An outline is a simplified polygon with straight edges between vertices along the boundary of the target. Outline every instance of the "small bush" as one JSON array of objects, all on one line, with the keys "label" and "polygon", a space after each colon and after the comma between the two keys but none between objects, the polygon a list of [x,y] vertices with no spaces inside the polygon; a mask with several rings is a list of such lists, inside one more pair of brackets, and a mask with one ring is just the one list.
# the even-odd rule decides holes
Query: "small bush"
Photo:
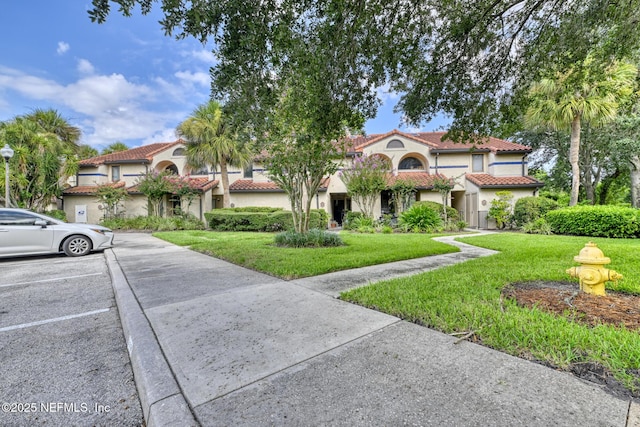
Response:
[{"label": "small bush", "polygon": [[532,197],[525,197],[521,198],[516,201],[513,213],[513,220],[518,227],[521,227],[526,224],[534,221],[544,216],[547,212],[560,208],[557,201],[548,198],[531,196]]},{"label": "small bush", "polygon": [[442,220],[439,215],[428,204],[414,204],[411,208],[403,212],[400,216],[400,225],[405,229],[414,232],[432,232],[441,227],[442,227]]},{"label": "small bush", "polygon": [[546,214],[545,218],[554,234],[575,235],[599,237],[627,238],[640,237],[640,211],[632,208],[604,205],[606,206],[577,206],[550,211]]},{"label": "small bush", "polygon": [[375,224],[374,220],[368,217],[362,216],[358,216],[360,217],[355,217],[350,223],[349,228],[353,230],[356,230],[364,228],[374,228],[374,224]]},{"label": "small bush", "polygon": [[293,247],[297,248],[308,247],[330,247],[341,246],[344,244],[338,234],[329,232],[325,230],[315,229],[311,229],[306,233],[299,233],[293,230],[286,231],[278,234],[275,237],[275,245],[282,247]]},{"label": "small bush", "polygon": [[345,214],[343,223],[342,225],[343,229],[348,230],[354,229],[353,225],[359,220],[359,219],[364,217],[364,214],[361,212],[347,211]]},{"label": "small bush", "polygon": [[[413,206],[420,205],[425,205],[431,208],[435,212],[444,220],[443,208],[443,204],[433,201],[418,201],[413,204]],[[454,208],[448,206],[446,207],[447,215],[447,221],[456,221],[459,219],[459,215],[458,211]]]},{"label": "small bush", "polygon": [[526,233],[531,234],[539,234],[548,235],[552,234],[551,227],[543,216],[532,221],[528,222],[522,226],[522,230]]},{"label": "small bush", "polygon": [[512,207],[511,202],[514,196],[512,192],[507,190],[495,192],[497,199],[492,199],[490,208],[487,215],[487,219],[494,219],[496,222],[497,229],[503,229],[508,226],[509,226],[512,220]]}]

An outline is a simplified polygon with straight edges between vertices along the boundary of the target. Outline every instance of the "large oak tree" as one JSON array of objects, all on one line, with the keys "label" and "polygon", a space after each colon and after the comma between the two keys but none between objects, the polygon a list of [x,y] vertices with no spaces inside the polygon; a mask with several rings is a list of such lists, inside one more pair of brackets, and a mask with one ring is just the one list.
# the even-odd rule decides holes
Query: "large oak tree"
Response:
[{"label": "large oak tree", "polygon": [[[330,89],[332,97],[369,118],[375,112],[377,101],[374,89],[386,84],[403,94],[398,106],[412,124],[425,121],[442,112],[452,117],[453,122],[449,136],[458,139],[472,135],[507,134],[514,130],[525,107],[526,94],[532,82],[538,81],[549,68],[563,69],[592,55],[596,62],[606,63],[636,54],[639,45],[640,0],[282,0],[201,0],[93,0],[92,19],[101,22],[107,19],[112,5],[117,5],[120,12],[128,16],[137,5],[146,14],[155,6],[163,9],[164,17],[160,23],[168,35],[213,41],[219,61],[213,70],[213,91],[244,105],[242,111],[253,114],[269,113],[273,95],[272,78],[295,68]],[[311,48],[300,56],[300,42]],[[326,120],[335,122],[333,114],[326,114]]]}]

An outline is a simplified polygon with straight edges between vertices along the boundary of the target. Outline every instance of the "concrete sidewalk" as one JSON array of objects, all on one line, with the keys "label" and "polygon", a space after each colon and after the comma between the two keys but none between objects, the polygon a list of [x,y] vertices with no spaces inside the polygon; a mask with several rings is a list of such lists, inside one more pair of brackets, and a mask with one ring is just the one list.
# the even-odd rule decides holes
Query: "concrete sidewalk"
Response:
[{"label": "concrete sidewalk", "polygon": [[454,345],[456,338],[390,316],[336,299],[339,291],[393,276],[412,274],[491,253],[459,242],[462,252],[365,268],[288,282],[178,247],[142,233],[118,233],[115,247],[106,253],[144,413],[148,426],[326,425],[363,426],[377,425],[466,426],[640,426],[639,405],[613,397],[597,386],[566,374],[465,341]]}]

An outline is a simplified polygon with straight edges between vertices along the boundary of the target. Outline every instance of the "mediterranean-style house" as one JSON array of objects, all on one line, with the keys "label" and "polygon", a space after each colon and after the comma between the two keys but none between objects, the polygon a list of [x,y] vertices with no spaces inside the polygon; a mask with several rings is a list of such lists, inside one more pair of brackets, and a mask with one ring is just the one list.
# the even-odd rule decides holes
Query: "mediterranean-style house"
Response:
[{"label": "mediterranean-style house", "polygon": [[[409,133],[394,130],[385,134],[349,137],[347,158],[364,154],[381,156],[389,160],[393,171],[388,184],[400,179],[410,179],[415,185],[415,200],[429,200],[441,202],[441,195],[434,190],[432,182],[435,177],[453,178],[456,184],[449,196],[447,204],[459,211],[470,227],[486,228],[491,226],[485,217],[497,191],[510,190],[516,198],[535,195],[543,183],[528,175],[527,157],[532,148],[495,138],[490,138],[480,145],[454,143],[441,140],[445,132]],[[192,171],[186,164],[183,140],[168,143],[157,143],[81,161],[76,179],[63,193],[63,207],[70,221],[97,222],[104,216],[95,194],[98,185],[106,184],[125,187],[130,196],[125,202],[125,216],[145,215],[147,207],[146,199],[136,188],[138,178],[148,172],[169,170],[178,175],[185,176],[199,189],[200,196],[190,207],[190,212],[203,220],[206,211],[222,207],[223,190],[218,171],[211,170]],[[230,202],[232,207],[262,206],[290,208],[289,200],[284,192],[268,178],[266,171],[257,162],[243,170],[229,168],[229,182]],[[317,194],[313,195],[313,208],[326,210],[333,222],[340,224],[345,211],[358,208],[352,205],[345,186],[337,173],[325,180]],[[390,211],[391,193],[383,190],[374,211],[381,215]],[[166,213],[170,215],[180,202],[168,194],[165,201]]]}]

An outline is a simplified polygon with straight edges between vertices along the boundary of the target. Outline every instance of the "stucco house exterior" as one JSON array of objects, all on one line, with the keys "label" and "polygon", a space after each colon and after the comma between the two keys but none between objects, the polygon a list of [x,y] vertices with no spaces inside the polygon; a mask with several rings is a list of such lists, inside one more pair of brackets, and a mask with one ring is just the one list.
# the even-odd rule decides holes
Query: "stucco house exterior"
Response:
[{"label": "stucco house exterior", "polygon": [[[441,195],[433,189],[432,181],[437,176],[455,179],[456,184],[447,203],[460,212],[463,219],[472,227],[487,228],[486,215],[497,190],[510,190],[516,198],[535,195],[543,184],[527,174],[527,157],[532,148],[492,137],[482,145],[460,144],[440,140],[445,132],[409,133],[394,130],[390,133],[349,137],[345,166],[355,155],[377,155],[388,159],[394,169],[388,179],[390,184],[399,179],[410,179],[415,185],[415,199],[441,202]],[[77,179],[63,193],[64,208],[70,220],[77,220],[79,211],[86,211],[86,222],[98,222],[103,215],[94,193],[98,185],[109,183],[127,188],[130,196],[125,202],[125,216],[146,215],[146,198],[136,190],[136,182],[145,172],[169,170],[193,180],[201,191],[199,199],[191,205],[190,212],[204,220],[204,212],[222,207],[223,192],[218,171],[191,171],[186,164],[183,141],[179,141],[153,144],[81,161]],[[256,162],[243,170],[229,168],[229,182],[230,202],[232,207],[260,206],[291,208],[286,194],[271,181],[260,163]],[[313,208],[326,210],[333,221],[341,224],[345,210],[358,210],[348,196],[346,187],[338,175],[326,178],[317,194],[313,195]],[[391,194],[383,191],[374,209],[377,214],[389,213]],[[173,203],[171,196],[167,195],[167,214],[171,214]]]}]

